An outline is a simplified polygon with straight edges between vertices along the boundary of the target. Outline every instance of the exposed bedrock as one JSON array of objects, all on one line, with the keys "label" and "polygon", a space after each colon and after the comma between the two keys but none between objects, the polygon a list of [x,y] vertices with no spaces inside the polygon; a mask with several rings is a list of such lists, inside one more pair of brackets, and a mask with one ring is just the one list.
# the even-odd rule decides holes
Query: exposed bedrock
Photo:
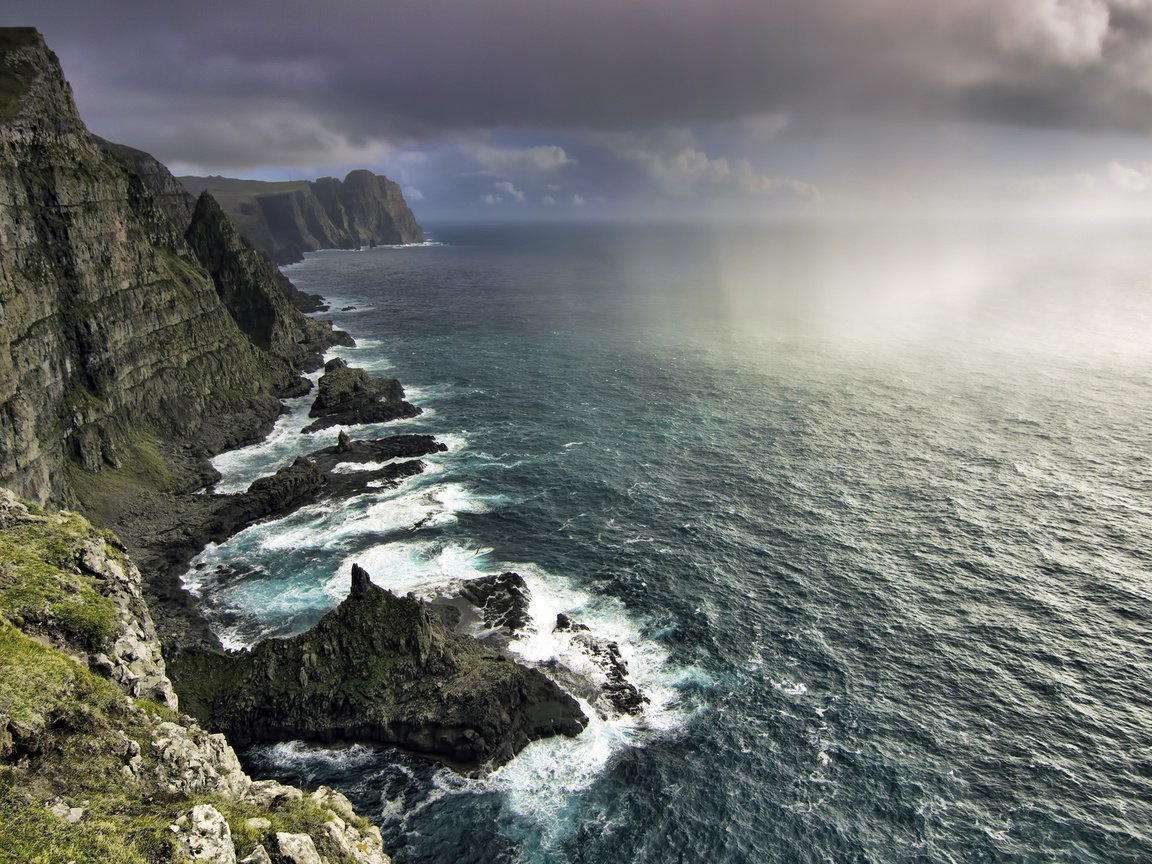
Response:
[{"label": "exposed bedrock", "polygon": [[489,629],[502,630],[511,635],[526,628],[531,620],[528,609],[531,596],[523,577],[513,571],[491,575],[465,581],[460,593],[481,612],[485,627]]},{"label": "exposed bedrock", "polygon": [[404,399],[404,389],[397,379],[370,378],[365,370],[348,366],[346,361],[338,357],[324,365],[324,374],[319,381],[315,401],[308,415],[317,419],[302,431],[312,432],[335,425],[352,425],[384,422],[417,416],[422,411]]},{"label": "exposed bedrock", "polygon": [[505,763],[532,740],[559,734],[576,736],[588,722],[577,702],[541,672],[519,665],[472,638],[450,632],[426,603],[411,595],[402,598],[374,585],[365,570],[353,565],[349,596],[310,631],[292,638],[268,640],[243,653],[196,648],[182,653],[169,667],[185,709],[238,744],[299,739],[327,742],[373,742],[395,746],[468,771]]},{"label": "exposed bedrock", "polygon": [[[554,632],[571,634],[571,646],[586,656],[595,671],[585,679],[592,685],[592,690],[586,694],[590,702],[603,715],[620,714],[639,715],[649,700],[628,678],[628,669],[617,642],[595,636],[586,625],[579,623],[562,613],[557,616]],[[564,671],[554,666],[555,670],[567,681],[571,680]],[[576,692],[581,692],[580,684],[574,684]]]},{"label": "exposed bedrock", "polygon": [[[554,659],[544,664],[551,676],[568,690],[584,699],[602,716],[639,715],[649,700],[629,678],[628,667],[617,642],[597,636],[587,626],[560,612],[551,630],[566,639],[576,656],[566,662]],[[530,612],[531,592],[522,576],[514,572],[505,572],[466,580],[432,599],[431,603],[448,627],[477,634],[483,642],[500,650],[506,650],[512,641],[531,633],[535,628]]]}]

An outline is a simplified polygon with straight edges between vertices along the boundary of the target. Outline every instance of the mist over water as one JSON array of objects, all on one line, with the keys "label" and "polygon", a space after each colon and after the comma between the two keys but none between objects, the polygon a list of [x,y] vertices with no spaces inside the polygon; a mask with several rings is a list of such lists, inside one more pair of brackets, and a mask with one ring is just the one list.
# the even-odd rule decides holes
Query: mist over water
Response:
[{"label": "mist over water", "polygon": [[[662,226],[444,226],[431,232],[440,247],[316,253],[288,272],[301,289],[323,293],[360,347],[337,353],[380,374],[397,375],[427,413],[411,421],[349,432],[432,431],[451,448],[404,485],[255,527],[205,554],[189,578],[221,635],[233,645],[303,630],[343,597],[352,560],[389,588],[429,595],[477,574],[514,569],[529,581],[537,630],[515,647],[530,661],[566,651],[549,627],[559,610],[620,641],[633,676],[653,701],[640,721],[595,720],[580,739],[538,742],[490,777],[475,781],[395,753],[282,744],[246,754],[255,771],[340,787],[380,823],[397,862],[914,861],[1137,862],[1152,859],[1152,342],[1152,247],[1143,231],[1103,226],[779,224],[705,230]],[[225,488],[238,488],[304,452],[332,443],[338,430],[300,436],[309,400],[297,401],[267,443],[219,457]],[[216,564],[245,565],[221,577]]]}]

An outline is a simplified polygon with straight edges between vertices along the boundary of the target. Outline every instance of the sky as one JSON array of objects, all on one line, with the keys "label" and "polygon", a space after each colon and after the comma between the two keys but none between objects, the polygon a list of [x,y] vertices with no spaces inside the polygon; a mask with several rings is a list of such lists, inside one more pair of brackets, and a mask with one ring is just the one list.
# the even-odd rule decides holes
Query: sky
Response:
[{"label": "sky", "polygon": [[221,2],[214,0],[5,0],[0,24],[37,26],[60,58],[82,115],[96,134],[151,152],[176,172],[267,178],[339,176],[354,168],[370,167],[400,182],[419,218],[751,217],[790,214],[951,212],[983,208],[1043,215],[1152,215],[1152,0],[433,0]]}]

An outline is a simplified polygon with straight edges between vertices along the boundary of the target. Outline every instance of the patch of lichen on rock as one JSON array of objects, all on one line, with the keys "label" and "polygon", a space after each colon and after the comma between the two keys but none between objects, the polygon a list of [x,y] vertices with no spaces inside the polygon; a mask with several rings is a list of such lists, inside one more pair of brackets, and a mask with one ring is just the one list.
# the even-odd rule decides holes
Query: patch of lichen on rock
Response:
[{"label": "patch of lichen on rock", "polygon": [[[33,521],[22,521],[0,529],[0,614],[27,627],[45,632],[83,650],[96,652],[106,649],[116,630],[116,610],[112,601],[100,593],[98,579],[82,569],[80,559],[83,543],[94,537],[107,543],[104,536],[93,531],[89,523],[77,514],[52,515],[39,511]],[[111,554],[118,555],[119,551],[111,548]]]}]

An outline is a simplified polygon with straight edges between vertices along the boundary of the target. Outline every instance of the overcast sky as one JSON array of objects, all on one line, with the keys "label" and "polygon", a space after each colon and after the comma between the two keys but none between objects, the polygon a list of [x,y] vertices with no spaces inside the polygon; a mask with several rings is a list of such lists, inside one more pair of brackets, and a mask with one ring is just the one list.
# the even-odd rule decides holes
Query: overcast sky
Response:
[{"label": "overcast sky", "polygon": [[672,212],[828,212],[847,207],[950,207],[966,201],[1035,208],[1152,210],[1152,0],[427,0],[230,2],[167,0],[5,0],[0,22],[38,26],[60,58],[82,114],[95,133],[149,151],[180,173],[310,177],[369,166],[400,181],[421,218],[665,214]]}]

